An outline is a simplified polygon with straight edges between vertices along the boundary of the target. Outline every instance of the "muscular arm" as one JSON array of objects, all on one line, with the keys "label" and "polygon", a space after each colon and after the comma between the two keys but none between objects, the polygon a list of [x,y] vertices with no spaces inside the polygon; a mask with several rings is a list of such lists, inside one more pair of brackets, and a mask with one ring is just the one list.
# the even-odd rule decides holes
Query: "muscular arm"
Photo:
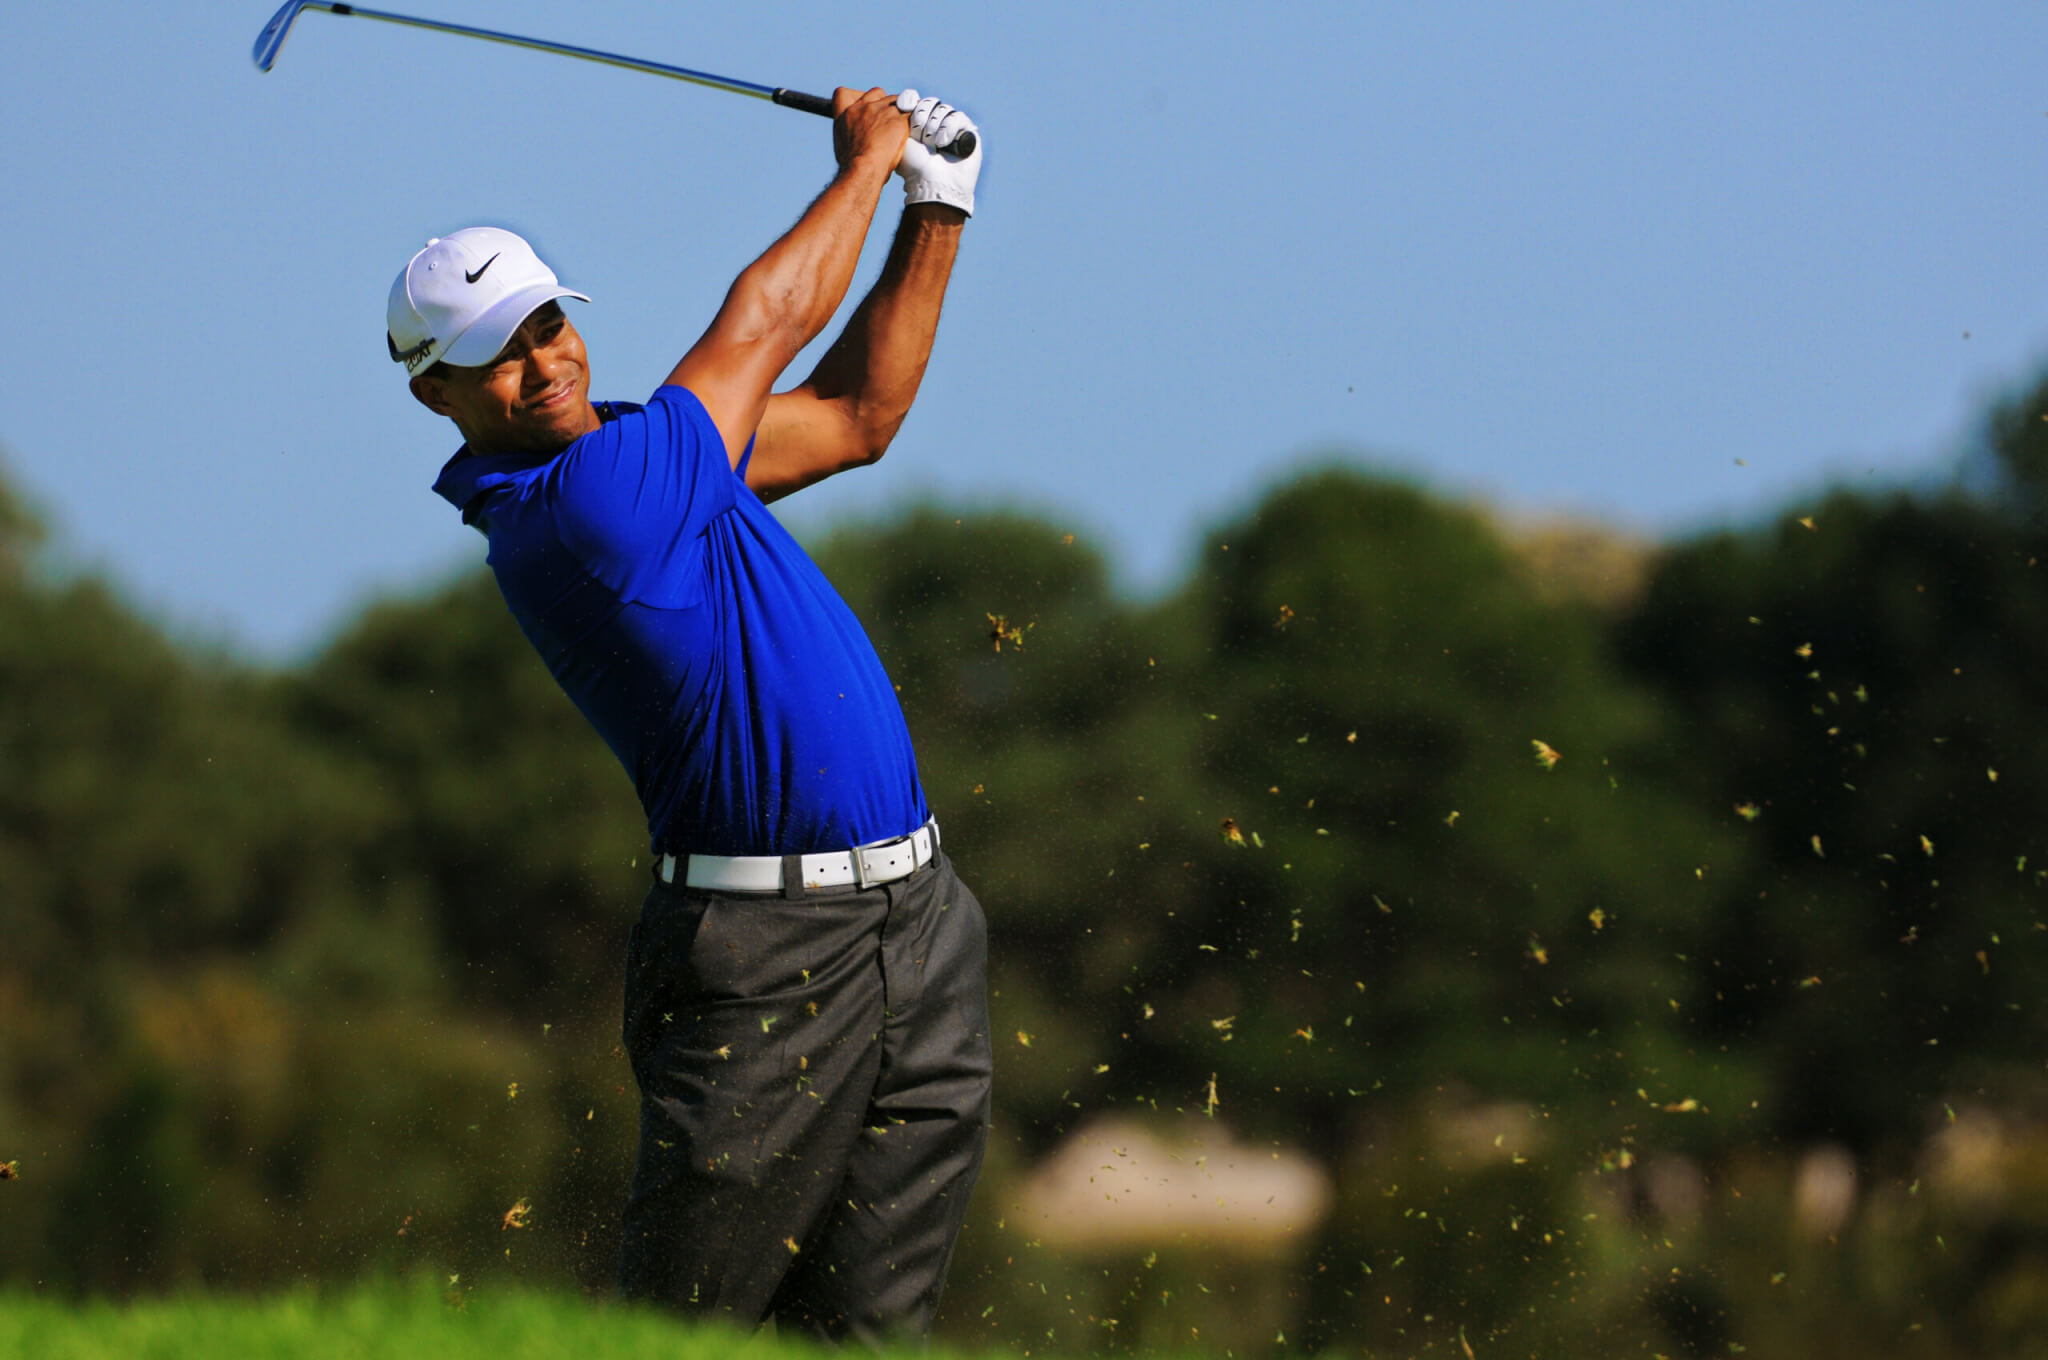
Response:
[{"label": "muscular arm", "polygon": [[835,145],[840,171],[794,226],[736,279],[708,330],[674,368],[666,381],[690,389],[704,405],[726,444],[728,457],[735,465],[762,420],[772,385],[798,352],[821,332],[846,295],[883,187],[896,165],[909,124],[884,91],[878,89],[862,94],[843,88],[835,92]]},{"label": "muscular arm", "polygon": [[786,495],[842,470],[879,459],[901,425],[915,397],[930,356],[945,293],[966,215],[955,208],[930,203],[908,206],[880,278],[810,376],[795,389],[768,398],[746,481],[764,501]]}]

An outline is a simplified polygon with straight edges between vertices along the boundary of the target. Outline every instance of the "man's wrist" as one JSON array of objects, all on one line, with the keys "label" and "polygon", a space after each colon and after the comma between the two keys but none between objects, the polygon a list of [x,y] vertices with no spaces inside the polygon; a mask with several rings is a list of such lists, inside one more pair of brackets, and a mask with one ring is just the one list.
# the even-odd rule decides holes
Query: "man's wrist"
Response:
[{"label": "man's wrist", "polygon": [[859,180],[871,180],[878,184],[884,183],[895,171],[897,158],[884,151],[863,151],[842,165],[839,172],[841,177]]},{"label": "man's wrist", "polygon": [[940,227],[959,231],[969,218],[969,214],[960,208],[937,201],[924,201],[907,204],[904,210],[904,220],[920,227]]}]

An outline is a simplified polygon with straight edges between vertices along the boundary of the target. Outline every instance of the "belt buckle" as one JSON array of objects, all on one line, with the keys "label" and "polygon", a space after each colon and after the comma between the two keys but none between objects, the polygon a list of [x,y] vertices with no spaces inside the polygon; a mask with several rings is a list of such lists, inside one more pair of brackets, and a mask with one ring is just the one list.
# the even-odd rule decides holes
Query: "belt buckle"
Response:
[{"label": "belt buckle", "polygon": [[885,882],[906,877],[921,867],[918,855],[917,837],[928,830],[931,834],[932,849],[926,860],[936,855],[937,828],[935,819],[930,819],[926,824],[907,834],[886,840],[855,847],[850,852],[856,885],[861,891],[877,884],[870,880],[865,855],[869,851],[884,852],[905,846],[910,859],[910,868]]},{"label": "belt buckle", "polygon": [[[861,890],[865,890],[880,881],[895,881],[895,878],[870,882],[865,856],[869,851],[888,852],[901,845],[911,843],[915,832],[886,840],[855,847],[851,852],[856,883]],[[913,870],[915,867],[915,851],[913,846],[911,855]],[[899,878],[905,875],[895,875]]]}]

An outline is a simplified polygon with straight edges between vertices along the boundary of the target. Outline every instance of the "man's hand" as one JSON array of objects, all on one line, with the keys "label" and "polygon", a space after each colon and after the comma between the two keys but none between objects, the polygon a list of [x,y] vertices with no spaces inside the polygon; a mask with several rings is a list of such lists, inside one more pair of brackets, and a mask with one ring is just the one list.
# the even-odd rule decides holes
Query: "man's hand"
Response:
[{"label": "man's hand", "polygon": [[[906,90],[896,97],[894,108],[909,114],[910,136],[903,147],[896,169],[906,183],[906,204],[941,203],[972,216],[975,188],[982,159],[981,136],[973,121],[961,111],[934,98],[921,98],[916,90]],[[963,132],[973,130],[976,134],[973,153],[962,158],[945,152]]]},{"label": "man's hand", "polygon": [[897,100],[879,87],[861,93],[841,86],[834,93],[834,152],[840,166],[845,169],[864,159],[872,159],[890,169],[897,168],[911,125],[902,115],[909,110],[899,108]]}]

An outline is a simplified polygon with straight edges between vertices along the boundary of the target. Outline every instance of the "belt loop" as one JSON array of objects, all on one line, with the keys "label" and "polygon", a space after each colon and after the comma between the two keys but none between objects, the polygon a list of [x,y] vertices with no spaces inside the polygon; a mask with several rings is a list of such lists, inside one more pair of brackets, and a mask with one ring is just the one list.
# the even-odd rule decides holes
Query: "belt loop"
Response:
[{"label": "belt loop", "polygon": [[784,855],[782,859],[782,894],[785,900],[794,901],[802,900],[806,894],[806,886],[803,880],[802,855]]}]

